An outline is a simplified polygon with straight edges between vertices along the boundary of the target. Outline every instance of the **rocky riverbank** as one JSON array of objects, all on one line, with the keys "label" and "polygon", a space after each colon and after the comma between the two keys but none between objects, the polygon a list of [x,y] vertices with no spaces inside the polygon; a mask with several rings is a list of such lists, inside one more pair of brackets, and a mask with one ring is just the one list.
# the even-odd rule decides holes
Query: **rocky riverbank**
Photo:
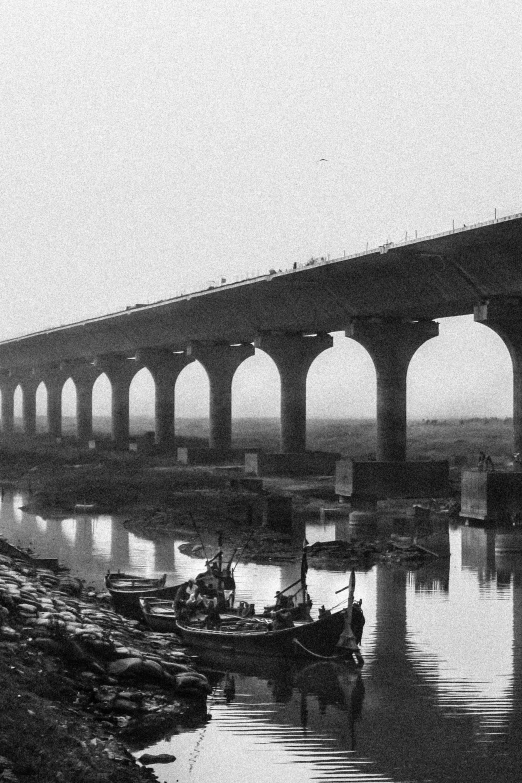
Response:
[{"label": "rocky riverbank", "polygon": [[144,746],[185,721],[203,723],[207,717],[206,700],[210,687],[206,677],[195,670],[192,660],[174,637],[151,633],[136,621],[125,619],[111,609],[104,599],[67,574],[61,574],[0,554],[0,781],[46,783],[75,780],[82,783],[139,783],[156,779],[146,765],[156,760],[143,754],[139,764],[128,748]]}]

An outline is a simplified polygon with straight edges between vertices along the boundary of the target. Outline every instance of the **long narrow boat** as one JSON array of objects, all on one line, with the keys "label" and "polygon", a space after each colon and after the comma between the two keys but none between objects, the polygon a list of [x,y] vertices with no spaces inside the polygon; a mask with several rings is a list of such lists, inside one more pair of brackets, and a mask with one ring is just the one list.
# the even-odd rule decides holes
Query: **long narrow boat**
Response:
[{"label": "long narrow boat", "polygon": [[115,608],[119,611],[137,614],[140,610],[139,601],[140,597],[162,595],[163,598],[174,598],[179,585],[165,587],[166,579],[166,574],[159,578],[148,578],[116,572],[118,573],[108,573],[105,578],[105,585],[112,598]]},{"label": "long narrow boat", "polygon": [[185,643],[204,653],[215,651],[222,653],[277,657],[287,659],[309,657],[351,657],[362,665],[363,661],[356,639],[356,630],[352,627],[355,580],[355,572],[352,568],[348,586],[341,589],[337,594],[348,590],[348,608],[323,612],[317,619],[292,621],[285,627],[278,627],[277,618],[283,619],[281,612],[275,612],[274,623],[268,618],[258,616],[246,617],[223,614],[214,627],[208,627],[208,618],[188,617],[180,613],[176,619],[176,630]]},{"label": "long narrow boat", "polygon": [[[151,595],[149,594],[139,597],[139,604],[143,618],[151,630],[163,633],[179,633],[176,622],[177,614],[169,588],[165,588]],[[248,605],[241,601],[236,607],[225,610],[222,621],[229,624],[241,621],[254,622],[258,620],[266,624],[270,622],[270,615],[265,611],[262,615],[252,614],[248,609]],[[288,610],[293,620],[310,620],[309,605],[299,605]],[[247,609],[246,617],[243,612],[243,608]]]},{"label": "long narrow boat", "polygon": [[310,657],[315,655],[324,656],[333,656],[336,652],[336,646],[345,627],[346,609],[332,613],[328,613],[317,619],[309,622],[297,622],[291,627],[272,631],[272,624],[267,619],[258,617],[244,618],[223,616],[220,627],[216,629],[205,628],[201,621],[185,621],[179,618],[176,621],[177,632],[186,644],[206,652],[211,651],[286,658]]},{"label": "long narrow boat", "polygon": [[151,596],[143,596],[139,598],[139,604],[142,616],[147,626],[153,631],[163,633],[177,633],[176,620],[176,611],[174,607],[174,600],[168,600],[168,596],[160,595]]}]

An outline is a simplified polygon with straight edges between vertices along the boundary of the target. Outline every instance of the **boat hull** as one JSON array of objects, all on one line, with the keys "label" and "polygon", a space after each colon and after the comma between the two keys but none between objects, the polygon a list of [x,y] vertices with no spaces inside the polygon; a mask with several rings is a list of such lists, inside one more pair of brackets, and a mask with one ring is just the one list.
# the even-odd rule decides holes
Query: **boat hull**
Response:
[{"label": "boat hull", "polygon": [[341,611],[307,623],[297,624],[290,628],[273,631],[258,631],[212,630],[192,627],[180,621],[176,621],[177,632],[186,644],[206,652],[224,652],[241,654],[288,658],[310,657],[315,655],[330,656],[336,654],[336,646],[344,626],[345,612]]},{"label": "boat hull", "polygon": [[114,575],[107,575],[105,582],[106,587],[112,599],[114,605],[117,610],[123,612],[130,612],[134,614],[140,614],[139,598],[147,596],[155,596],[162,597],[166,599],[174,598],[178,589],[179,585],[165,587],[166,575],[159,579],[140,580],[140,578],[133,577],[122,574],[116,574]]},{"label": "boat hull", "polygon": [[144,596],[140,597],[139,602],[141,613],[147,626],[153,631],[163,633],[174,633],[178,634],[176,623],[176,615],[173,604],[173,600],[168,600],[169,596],[165,595],[165,588],[159,596]]}]

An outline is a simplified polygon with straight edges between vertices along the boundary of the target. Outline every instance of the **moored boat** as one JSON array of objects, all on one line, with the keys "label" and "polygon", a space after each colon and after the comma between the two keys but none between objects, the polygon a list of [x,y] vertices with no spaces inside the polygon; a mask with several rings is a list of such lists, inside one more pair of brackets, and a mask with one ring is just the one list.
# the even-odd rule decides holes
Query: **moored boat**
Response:
[{"label": "moored boat", "polygon": [[307,622],[296,622],[291,627],[276,629],[268,618],[258,617],[245,617],[223,615],[219,627],[211,629],[204,627],[204,621],[177,618],[175,622],[178,633],[187,645],[207,652],[212,651],[286,658],[295,658],[304,657],[341,655],[341,650],[335,650],[345,626],[346,609],[331,613],[326,613],[317,619]]},{"label": "moored boat", "polygon": [[[178,595],[175,601],[160,600],[153,596],[141,596],[139,602],[142,614],[148,626],[155,631],[177,633],[184,642],[200,652],[211,652],[278,657],[286,659],[309,657],[340,657],[344,654],[355,658],[359,663],[363,662],[359,647],[364,619],[359,601],[356,605],[357,613],[353,613],[354,603],[355,573],[352,569],[349,585],[338,592],[349,590],[348,607],[334,611],[321,609],[317,619],[312,620],[309,615],[303,617],[293,616],[290,607],[278,609],[268,616],[254,614],[254,607],[243,602],[236,609],[224,605],[218,610],[217,598],[193,600],[197,594],[189,595],[188,599]],[[309,610],[306,591],[303,578],[303,594],[305,607]]]},{"label": "moored boat", "polygon": [[[146,624],[151,630],[164,633],[179,633],[176,623],[177,613],[174,600],[169,587],[152,595],[140,596],[139,601],[141,612]],[[270,622],[272,615],[265,610],[262,615],[255,614],[253,606],[241,601],[236,607],[227,607],[221,617],[221,621],[231,623],[241,621],[255,622],[257,619],[265,624]],[[287,610],[293,620],[310,620],[309,609],[307,605],[303,607],[299,605]]]},{"label": "moored boat", "polygon": [[105,585],[112,598],[115,608],[123,612],[140,613],[139,598],[145,596],[155,596],[161,593],[163,598],[174,598],[179,585],[165,587],[167,574],[157,578],[148,578],[118,572],[106,574]]},{"label": "moored boat", "polygon": [[139,604],[141,612],[147,626],[153,631],[163,633],[177,633],[176,620],[176,610],[174,604],[174,600],[166,600],[166,598],[158,596],[143,596],[139,598]]}]

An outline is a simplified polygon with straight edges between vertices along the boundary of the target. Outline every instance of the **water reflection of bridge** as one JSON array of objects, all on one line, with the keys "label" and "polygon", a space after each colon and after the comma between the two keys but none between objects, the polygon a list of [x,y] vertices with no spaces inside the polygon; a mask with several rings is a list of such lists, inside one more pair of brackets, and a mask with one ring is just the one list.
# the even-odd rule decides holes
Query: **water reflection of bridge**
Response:
[{"label": "water reflection of bridge", "polygon": [[[394,769],[398,776],[432,777],[435,770],[437,780],[477,779],[488,780],[496,779],[495,765],[506,765],[506,759],[517,759],[519,751],[522,685],[522,557],[501,558],[495,552],[496,530],[457,527],[451,531],[452,559],[415,572],[379,566],[377,570],[376,617],[373,647],[364,675],[367,695],[364,708],[364,725],[358,748],[361,753],[374,759],[385,770]],[[488,744],[488,763],[481,752],[470,753],[471,746]]]},{"label": "water reflection of bridge", "polygon": [[[506,767],[506,759],[520,760],[519,740],[522,723],[522,556],[500,556],[494,545],[498,534],[494,529],[456,526],[450,530],[452,557],[413,571],[379,564],[373,571],[357,575],[358,593],[363,595],[368,622],[362,647],[367,661],[362,674],[366,690],[358,739],[357,753],[374,760],[384,775],[394,769],[394,778],[429,777],[437,770],[437,780],[454,780],[474,774],[480,780],[493,780],[493,765]],[[43,555],[57,556],[87,574],[103,574],[109,567],[173,573],[180,567],[173,539],[155,541],[139,538],[108,517],[46,520],[19,512],[24,498],[6,495],[0,508],[3,535],[16,542],[24,527],[34,549]],[[299,576],[298,563],[281,566],[267,566],[257,573],[268,578],[270,590],[286,586]],[[346,575],[327,572],[323,575],[311,568],[308,576],[320,585],[319,576],[330,590],[335,579],[343,580]],[[475,745],[488,745],[487,759],[468,750]]]}]

